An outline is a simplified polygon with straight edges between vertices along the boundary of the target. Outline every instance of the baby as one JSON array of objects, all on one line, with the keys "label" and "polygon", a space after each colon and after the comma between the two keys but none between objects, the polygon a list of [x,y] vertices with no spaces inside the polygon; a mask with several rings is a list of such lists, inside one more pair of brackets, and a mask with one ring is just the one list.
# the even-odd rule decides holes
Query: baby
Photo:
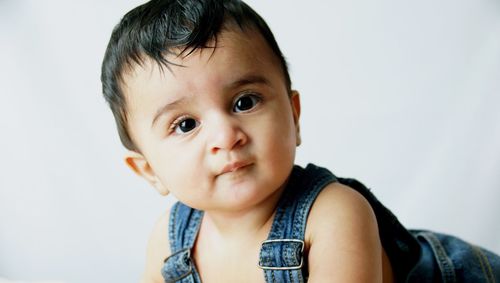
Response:
[{"label": "baby", "polygon": [[129,150],[124,159],[133,171],[144,178],[162,195],[173,194],[178,200],[157,222],[149,241],[143,282],[458,282],[493,282],[500,279],[499,259],[494,254],[453,237],[426,231],[409,231],[360,183],[352,179],[338,178],[326,169],[311,164],[304,168],[294,165],[296,147],[300,144],[299,120],[301,107],[299,93],[292,88],[286,62],[268,26],[260,16],[240,0],[153,0],[128,12],[113,31],[102,66],[103,93],[114,115],[122,143]]}]

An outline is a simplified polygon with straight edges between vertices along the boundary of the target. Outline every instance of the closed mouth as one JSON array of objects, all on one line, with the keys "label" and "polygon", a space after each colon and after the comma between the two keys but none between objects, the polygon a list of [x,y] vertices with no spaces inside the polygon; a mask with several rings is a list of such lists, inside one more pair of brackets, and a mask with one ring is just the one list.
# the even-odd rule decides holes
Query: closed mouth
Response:
[{"label": "closed mouth", "polygon": [[219,175],[221,175],[227,173],[236,172],[234,171],[240,170],[251,165],[251,163],[250,162],[240,161],[238,162],[234,162],[226,165],[221,171]]}]

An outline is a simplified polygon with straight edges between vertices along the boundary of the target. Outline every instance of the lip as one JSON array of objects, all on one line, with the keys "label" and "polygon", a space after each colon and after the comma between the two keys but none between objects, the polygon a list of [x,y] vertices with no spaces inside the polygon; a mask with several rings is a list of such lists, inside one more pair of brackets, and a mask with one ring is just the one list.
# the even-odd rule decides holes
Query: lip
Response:
[{"label": "lip", "polygon": [[244,168],[252,164],[250,163],[252,162],[241,161],[237,161],[239,162],[233,162],[226,165],[223,168],[219,174],[220,175],[236,171]]}]

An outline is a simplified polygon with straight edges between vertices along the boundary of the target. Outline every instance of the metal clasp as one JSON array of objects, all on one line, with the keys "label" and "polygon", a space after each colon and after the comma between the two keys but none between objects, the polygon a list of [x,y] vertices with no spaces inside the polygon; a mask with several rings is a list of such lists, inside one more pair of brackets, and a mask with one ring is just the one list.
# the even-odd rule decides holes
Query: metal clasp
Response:
[{"label": "metal clasp", "polygon": [[303,253],[305,245],[304,241],[303,240],[293,239],[273,239],[269,240],[266,240],[262,242],[261,246],[264,246],[265,244],[279,242],[294,242],[299,243],[301,244],[300,253],[300,261],[299,265],[294,266],[280,267],[265,266],[261,264],[260,260],[259,263],[259,268],[263,269],[264,270],[290,270],[301,269],[303,265]]}]

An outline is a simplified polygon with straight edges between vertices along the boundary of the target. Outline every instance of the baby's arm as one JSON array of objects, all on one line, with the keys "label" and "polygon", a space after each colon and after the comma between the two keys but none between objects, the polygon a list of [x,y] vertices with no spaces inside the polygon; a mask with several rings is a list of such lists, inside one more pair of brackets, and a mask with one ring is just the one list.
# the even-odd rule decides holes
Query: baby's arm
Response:
[{"label": "baby's arm", "polygon": [[382,282],[382,249],[379,237],[377,223],[374,213],[366,199],[352,189],[338,183],[334,183],[327,186],[320,194],[311,209],[306,230],[306,240],[309,244],[308,260],[309,264],[309,283],[326,282]]},{"label": "baby's arm", "polygon": [[164,259],[170,255],[170,246],[168,240],[168,226],[170,210],[169,209],[166,213],[161,216],[155,225],[152,233],[149,240],[147,250],[145,271],[141,280],[141,283],[163,283],[164,281],[160,271],[163,265]]}]

